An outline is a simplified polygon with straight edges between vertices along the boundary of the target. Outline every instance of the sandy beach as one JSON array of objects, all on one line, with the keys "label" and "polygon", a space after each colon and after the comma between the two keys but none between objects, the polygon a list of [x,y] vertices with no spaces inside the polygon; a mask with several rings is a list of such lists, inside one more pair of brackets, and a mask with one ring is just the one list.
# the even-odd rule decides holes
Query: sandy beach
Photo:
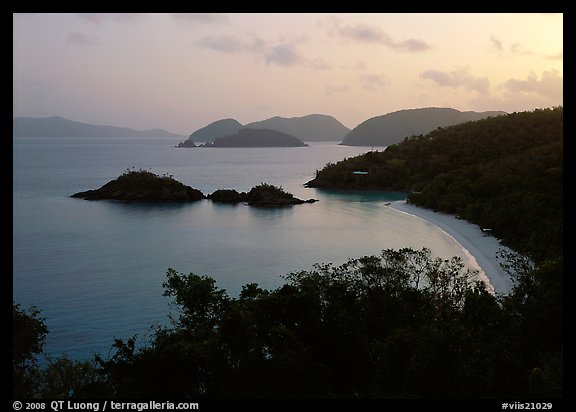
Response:
[{"label": "sandy beach", "polygon": [[485,235],[479,227],[463,220],[458,219],[454,216],[434,211],[409,204],[405,201],[395,201],[389,205],[400,212],[409,214],[413,216],[424,220],[436,226],[450,236],[463,247],[466,256],[468,254],[474,269],[480,270],[479,277],[486,282],[491,290],[499,294],[507,294],[512,287],[512,282],[509,276],[501,267],[496,254],[500,249],[509,250],[509,249],[501,245],[499,240],[490,235]]}]

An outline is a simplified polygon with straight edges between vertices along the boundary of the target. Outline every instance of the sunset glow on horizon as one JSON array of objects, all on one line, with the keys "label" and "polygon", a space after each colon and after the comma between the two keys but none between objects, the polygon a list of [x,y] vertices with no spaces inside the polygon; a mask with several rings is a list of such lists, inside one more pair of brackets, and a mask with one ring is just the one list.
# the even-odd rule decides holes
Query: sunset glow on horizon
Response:
[{"label": "sunset glow on horizon", "polygon": [[275,116],[292,117],[316,113],[332,115],[350,129],[371,117],[399,110],[421,107],[450,107],[464,111],[502,110],[509,112],[563,105],[563,14],[196,14],[13,14],[13,115],[34,117],[59,116],[81,122],[129,127],[141,130],[155,128],[186,134],[222,118],[233,118],[244,124]]}]

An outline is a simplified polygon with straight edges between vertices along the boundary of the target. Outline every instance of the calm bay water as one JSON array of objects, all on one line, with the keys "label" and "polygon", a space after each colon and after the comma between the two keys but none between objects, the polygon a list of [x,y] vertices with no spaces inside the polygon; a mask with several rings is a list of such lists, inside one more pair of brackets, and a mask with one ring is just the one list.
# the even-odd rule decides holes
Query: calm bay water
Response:
[{"label": "calm bay water", "polygon": [[[106,356],[114,337],[126,338],[135,334],[144,339],[150,335],[150,325],[165,324],[170,308],[161,288],[167,268],[215,277],[219,286],[235,297],[243,284],[255,282],[265,288],[275,288],[283,283],[281,276],[291,271],[311,269],[316,262],[340,264],[350,258],[379,253],[382,249],[429,246],[437,256],[466,258],[460,246],[436,227],[387,207],[386,202],[403,198],[400,193],[324,191],[302,187],[326,162],[333,162],[365,152],[367,148],[339,146],[335,143],[314,143],[304,148],[232,148],[176,149],[171,139],[118,139],[20,138],[13,141],[13,293],[15,302],[40,307],[50,329],[45,351],[53,355],[64,353],[75,359],[89,358],[94,351]],[[219,188],[233,188],[243,192],[263,182],[280,186],[301,198],[317,198],[320,202],[281,209],[262,209],[239,205],[220,205],[205,201],[180,205],[152,204],[126,204],[109,201],[90,202],[67,197],[72,193],[99,187],[132,167],[170,174],[176,179],[208,194]]]}]

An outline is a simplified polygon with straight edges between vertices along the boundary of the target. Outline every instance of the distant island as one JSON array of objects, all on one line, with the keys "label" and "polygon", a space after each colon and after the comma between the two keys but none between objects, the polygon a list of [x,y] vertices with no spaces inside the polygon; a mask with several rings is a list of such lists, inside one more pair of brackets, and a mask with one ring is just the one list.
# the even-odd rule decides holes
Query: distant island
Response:
[{"label": "distant island", "polygon": [[254,187],[247,193],[244,192],[240,193],[235,190],[227,189],[221,189],[216,191],[208,196],[209,199],[215,202],[236,204],[244,202],[251,206],[268,207],[289,206],[306,203],[313,203],[319,200],[313,199],[304,200],[296,198],[293,194],[286,192],[281,188],[269,184],[264,183]]},{"label": "distant island", "polygon": [[81,198],[85,200],[115,200],[127,202],[188,202],[200,200],[205,198],[204,194],[200,191],[185,185],[177,181],[170,176],[159,176],[151,172],[143,170],[128,170],[118,178],[107,183],[98,189],[75,193],[69,197],[76,198]]},{"label": "distant island", "polygon": [[233,119],[221,119],[193,132],[186,141],[180,143],[175,147],[182,148],[198,147],[197,142],[209,142],[221,137],[232,135],[236,133],[245,126]]},{"label": "distant island", "polygon": [[457,124],[506,114],[500,111],[476,112],[470,111],[463,112],[450,108],[441,108],[431,107],[415,109],[402,110],[371,118],[363,122],[348,133],[341,144],[351,146],[388,146],[400,142],[406,137],[430,132],[439,127],[444,127]]},{"label": "distant island", "polygon": [[181,137],[181,135],[169,132],[162,129],[156,129],[141,131],[123,127],[96,125],[78,122],[55,116],[42,118],[22,117],[13,118],[13,137],[120,137]]},{"label": "distant island", "polygon": [[[286,118],[277,116],[264,120],[250,123],[243,125],[235,119],[221,119],[193,132],[186,141],[179,143],[176,147],[182,148],[197,147],[199,142],[214,142],[221,138],[236,134],[241,130],[250,129],[266,129],[278,131],[296,137],[304,142],[327,141],[340,141],[342,145],[355,146],[368,146],[383,147],[400,142],[406,137],[431,132],[437,128],[507,114],[502,111],[475,112],[471,111],[463,112],[450,108],[427,107],[423,108],[402,110],[371,118],[363,122],[351,130],[346,127],[332,116],[315,114],[300,117]],[[204,144],[204,146],[218,146],[216,145]]]},{"label": "distant island", "polygon": [[241,129],[235,134],[218,138],[211,142],[207,142],[197,147],[306,147],[307,145],[299,139],[291,135],[270,129]]},{"label": "distant island", "polygon": [[291,135],[305,142],[322,141],[341,141],[350,130],[336,119],[332,116],[317,114],[313,114],[300,117],[286,118],[277,116],[264,120],[243,125],[235,119],[222,119],[214,122],[193,132],[186,141],[180,143],[176,146],[182,148],[193,147],[197,147],[197,142],[210,142],[222,137],[232,135],[245,128],[252,129],[272,129],[287,134]]},{"label": "distant island", "polygon": [[350,130],[339,121],[332,116],[319,114],[311,114],[306,116],[287,118],[277,116],[261,121],[250,123],[245,125],[246,128],[265,128],[277,130],[294,136],[306,142],[325,141],[341,141]]}]

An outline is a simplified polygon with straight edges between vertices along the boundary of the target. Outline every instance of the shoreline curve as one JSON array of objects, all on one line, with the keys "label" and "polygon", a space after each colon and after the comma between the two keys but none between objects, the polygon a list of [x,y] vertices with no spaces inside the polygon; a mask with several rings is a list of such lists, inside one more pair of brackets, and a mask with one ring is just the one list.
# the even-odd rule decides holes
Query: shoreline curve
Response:
[{"label": "shoreline curve", "polygon": [[489,290],[498,294],[507,294],[512,288],[512,279],[502,268],[496,253],[501,249],[511,251],[505,246],[501,245],[500,241],[492,236],[484,234],[480,228],[476,225],[451,215],[408,204],[405,199],[389,203],[390,207],[398,211],[423,220],[435,226],[452,238],[460,245],[472,264],[473,268],[479,270],[479,278],[487,284]]}]

